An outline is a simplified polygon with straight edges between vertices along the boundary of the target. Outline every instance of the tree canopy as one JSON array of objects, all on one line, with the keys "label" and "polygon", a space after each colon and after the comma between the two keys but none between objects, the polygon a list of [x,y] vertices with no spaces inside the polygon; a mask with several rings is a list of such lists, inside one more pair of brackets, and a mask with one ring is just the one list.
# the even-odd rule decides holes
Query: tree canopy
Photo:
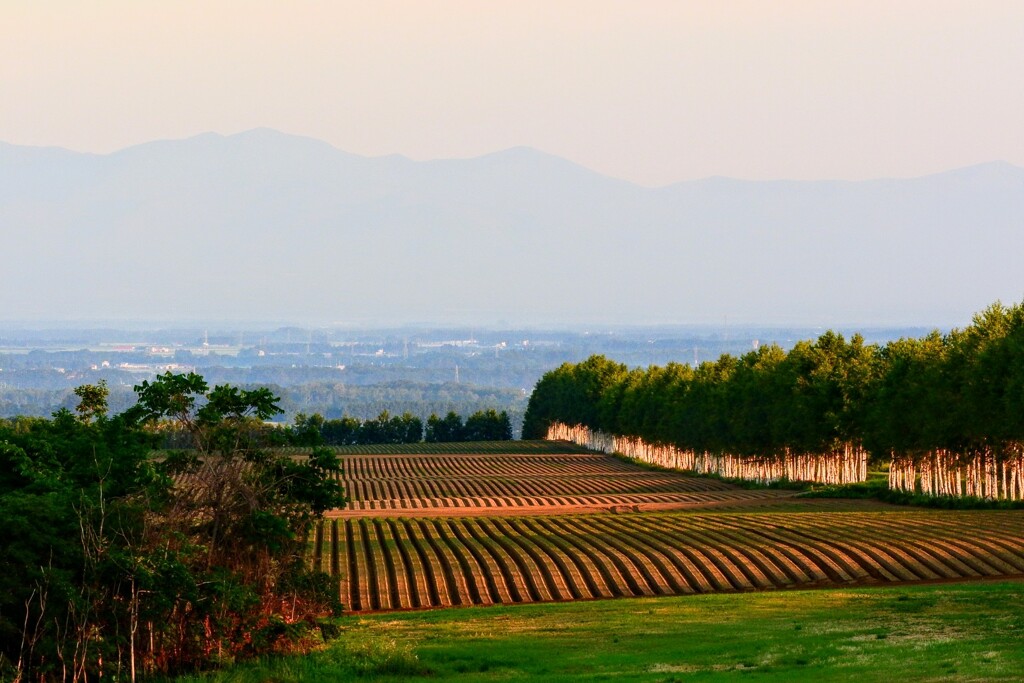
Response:
[{"label": "tree canopy", "polygon": [[[0,596],[0,675],[30,680],[84,680],[102,675],[132,680],[153,672],[170,673],[280,649],[298,648],[322,617],[339,609],[337,590],[326,576],[305,566],[305,538],[317,516],[345,502],[337,481],[341,463],[333,452],[321,448],[305,459],[285,458],[263,448],[261,422],[278,413],[277,398],[266,389],[243,390],[226,385],[209,387],[201,376],[165,374],[136,386],[137,404],[119,415],[106,415],[105,386],[82,386],[77,414],[62,409],[51,418],[0,422],[0,520],[0,571],[6,576]],[[170,426],[188,431],[196,448],[153,456],[160,429]]]},{"label": "tree canopy", "polygon": [[524,420],[524,438],[543,438],[550,424],[558,422],[695,451],[774,459],[789,453],[822,453],[849,447],[866,447],[876,460],[905,459],[913,462],[939,450],[956,453],[956,462],[968,462],[980,454],[989,454],[998,461],[1020,457],[1024,450],[1024,303],[1009,307],[996,303],[976,315],[970,326],[943,334],[936,331],[920,339],[900,339],[881,346],[866,344],[859,334],[848,339],[830,330],[814,340],[798,342],[788,353],[771,344],[737,357],[726,355],[693,368],[676,364],[632,370],[598,355],[578,364],[565,364],[544,375],[531,395]]}]

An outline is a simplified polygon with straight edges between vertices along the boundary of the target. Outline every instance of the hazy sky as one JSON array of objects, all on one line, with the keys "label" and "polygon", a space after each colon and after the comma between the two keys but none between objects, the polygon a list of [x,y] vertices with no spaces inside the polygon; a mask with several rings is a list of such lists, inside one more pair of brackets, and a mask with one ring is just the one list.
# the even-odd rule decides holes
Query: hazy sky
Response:
[{"label": "hazy sky", "polygon": [[654,185],[713,175],[753,178],[850,178],[918,175],[994,159],[1024,164],[1024,1],[750,0],[615,2],[596,0],[267,1],[263,0],[0,0],[0,141],[104,152],[158,138],[181,138],[210,130],[228,134],[262,125],[319,138],[347,151],[368,155],[400,153],[416,159],[472,156],[516,145],[531,145],[610,175]]}]

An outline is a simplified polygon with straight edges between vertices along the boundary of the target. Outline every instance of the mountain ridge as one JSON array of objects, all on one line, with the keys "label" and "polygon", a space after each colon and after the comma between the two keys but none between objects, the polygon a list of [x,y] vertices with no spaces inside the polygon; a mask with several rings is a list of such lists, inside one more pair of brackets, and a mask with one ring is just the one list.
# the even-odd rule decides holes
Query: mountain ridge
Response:
[{"label": "mountain ridge", "polygon": [[163,138],[130,145],[107,152],[85,152],[54,145],[30,145],[0,141],[0,152],[5,148],[25,150],[46,150],[94,158],[114,156],[136,149],[195,142],[205,140],[230,141],[263,140],[270,139],[300,141],[329,149],[347,157],[368,160],[400,160],[418,164],[483,160],[511,155],[528,154],[566,164],[599,176],[645,189],[659,190],[685,184],[718,181],[728,181],[748,183],[858,183],[894,180],[911,180],[978,170],[1001,170],[1013,173],[1024,173],[1024,168],[1007,161],[997,159],[911,176],[885,176],[873,178],[851,179],[835,178],[805,179],[797,178],[753,179],[724,175],[715,175],[671,182],[663,185],[651,186],[645,185],[594,170],[582,164],[528,145],[517,145],[467,157],[444,157],[416,160],[399,153],[392,153],[381,155],[364,155],[344,150],[330,143],[311,136],[288,133],[269,127],[261,126],[229,134],[208,131],[181,138]]},{"label": "mountain ridge", "polygon": [[467,159],[416,161],[397,155],[366,157],[339,150],[325,142],[264,128],[227,136],[214,133],[138,145],[105,155],[0,143],[0,230],[8,260],[0,275],[0,319],[111,318],[330,320],[473,322],[474,316],[492,320],[651,323],[707,322],[727,316],[737,322],[955,324],[997,298],[1016,301],[1024,292],[1014,255],[1024,252],[1024,169],[1005,162],[991,162],[909,179],[753,181],[718,177],[649,188],[605,175],[530,147],[514,147]]}]

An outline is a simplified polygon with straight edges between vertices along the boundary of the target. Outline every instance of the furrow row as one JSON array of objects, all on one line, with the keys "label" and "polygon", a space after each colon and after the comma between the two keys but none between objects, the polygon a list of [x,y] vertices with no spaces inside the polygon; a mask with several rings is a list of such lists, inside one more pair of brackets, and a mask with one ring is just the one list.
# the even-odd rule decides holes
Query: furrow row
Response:
[{"label": "furrow row", "polygon": [[765,502],[777,500],[780,494],[773,491],[758,491],[734,490],[720,492],[661,494],[554,495],[504,495],[500,492],[481,491],[476,495],[451,497],[447,496],[427,497],[416,497],[412,496],[369,500],[364,499],[349,503],[347,510],[406,510],[448,508],[483,508],[577,506],[623,506],[666,503],[675,504],[705,504]]},{"label": "furrow row", "polygon": [[812,513],[795,514],[671,514],[528,517],[385,519],[364,518],[322,522],[310,541],[311,564],[336,575],[346,610],[362,611],[653,595],[661,595],[1024,575],[1024,518],[1010,513]]}]

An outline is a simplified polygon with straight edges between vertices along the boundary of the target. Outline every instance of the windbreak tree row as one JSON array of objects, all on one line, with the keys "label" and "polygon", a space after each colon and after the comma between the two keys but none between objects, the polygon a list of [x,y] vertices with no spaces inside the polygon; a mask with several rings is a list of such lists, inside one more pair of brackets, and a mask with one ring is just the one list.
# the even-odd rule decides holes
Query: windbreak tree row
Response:
[{"label": "windbreak tree row", "polygon": [[816,340],[800,342],[787,353],[775,345],[764,346],[739,357],[725,355],[696,367],[678,364],[634,370],[598,355],[578,364],[565,364],[542,377],[530,398],[524,422],[524,438],[564,438],[604,451],[615,451],[664,466],[767,482],[783,478],[830,483],[845,483],[865,479],[868,459],[889,463],[891,488],[924,494],[1018,500],[1024,497],[1024,304],[1008,307],[997,303],[975,316],[967,329],[868,346],[858,334],[848,340],[830,330]]},{"label": "windbreak tree row", "polygon": [[349,417],[338,419],[326,419],[318,413],[296,415],[294,424],[271,434],[272,438],[290,446],[350,446],[387,444],[440,443],[478,441],[499,441],[512,439],[511,421],[507,412],[489,409],[476,412],[464,419],[452,410],[444,418],[432,413],[425,425],[421,419],[407,412],[399,416],[384,411],[375,418],[366,420]]}]

